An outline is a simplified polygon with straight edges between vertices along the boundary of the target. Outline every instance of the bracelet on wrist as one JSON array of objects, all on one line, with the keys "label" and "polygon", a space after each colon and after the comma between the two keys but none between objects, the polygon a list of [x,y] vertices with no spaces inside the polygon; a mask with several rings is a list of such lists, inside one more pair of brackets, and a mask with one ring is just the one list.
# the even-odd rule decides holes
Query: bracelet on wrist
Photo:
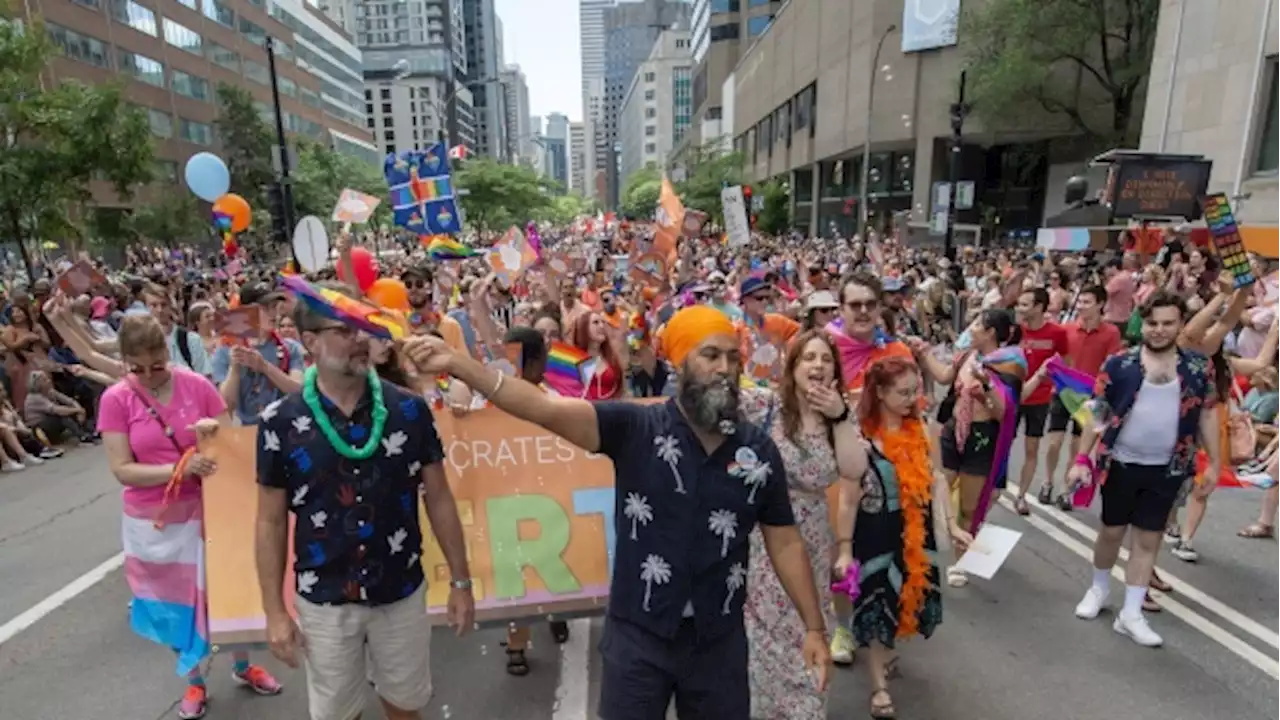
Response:
[{"label": "bracelet on wrist", "polygon": [[831,419],[831,422],[836,423],[844,422],[849,419],[850,413],[850,409],[847,403],[843,406],[843,410],[840,415],[836,417]]}]

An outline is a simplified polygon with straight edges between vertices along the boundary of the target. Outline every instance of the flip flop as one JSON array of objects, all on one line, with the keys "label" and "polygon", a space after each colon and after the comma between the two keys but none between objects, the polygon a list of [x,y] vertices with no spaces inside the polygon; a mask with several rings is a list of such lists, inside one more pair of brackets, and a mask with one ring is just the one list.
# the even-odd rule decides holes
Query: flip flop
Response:
[{"label": "flip flop", "polygon": [[1275,537],[1275,530],[1273,526],[1255,522],[1238,531],[1237,536],[1248,539],[1266,539]]},{"label": "flip flop", "polygon": [[[870,717],[876,720],[894,720],[896,717],[896,710],[892,698],[887,689],[879,689],[873,691],[869,697],[869,703]],[[888,698],[888,702],[878,704],[873,701],[878,695],[882,695]]]}]

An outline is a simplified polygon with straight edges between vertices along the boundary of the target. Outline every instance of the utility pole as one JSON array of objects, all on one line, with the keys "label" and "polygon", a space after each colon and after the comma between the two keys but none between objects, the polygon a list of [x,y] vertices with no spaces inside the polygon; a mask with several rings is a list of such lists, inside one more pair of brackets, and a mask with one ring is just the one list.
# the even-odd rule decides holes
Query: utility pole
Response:
[{"label": "utility pole", "polygon": [[294,225],[294,211],[290,177],[290,164],[280,99],[273,40],[269,35],[265,41],[270,79],[280,166],[280,177],[277,181],[271,204],[274,226],[280,237],[280,241],[289,245],[295,271],[301,271],[291,239],[291,235]]},{"label": "utility pole", "polygon": [[952,133],[949,160],[949,201],[947,211],[947,221],[944,239],[944,254],[950,260],[955,260],[954,241],[954,230],[957,219],[957,192],[961,167],[961,154],[963,138],[963,124],[970,108],[965,102],[966,71],[962,70],[959,79],[959,94],[958,101],[950,105],[950,118]]}]

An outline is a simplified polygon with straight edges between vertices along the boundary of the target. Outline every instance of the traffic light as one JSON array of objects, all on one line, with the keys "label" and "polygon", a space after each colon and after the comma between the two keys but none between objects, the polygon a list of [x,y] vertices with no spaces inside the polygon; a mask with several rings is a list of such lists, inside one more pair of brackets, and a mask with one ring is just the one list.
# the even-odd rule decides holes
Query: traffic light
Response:
[{"label": "traffic light", "polygon": [[272,240],[276,242],[290,242],[289,223],[289,209],[291,205],[291,191],[289,185],[277,181],[268,187],[268,208],[272,221]]}]

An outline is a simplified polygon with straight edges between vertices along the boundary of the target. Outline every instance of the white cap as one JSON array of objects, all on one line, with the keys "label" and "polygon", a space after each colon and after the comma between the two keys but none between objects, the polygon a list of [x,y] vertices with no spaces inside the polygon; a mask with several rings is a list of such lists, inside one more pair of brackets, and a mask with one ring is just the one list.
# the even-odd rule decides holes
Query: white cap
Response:
[{"label": "white cap", "polygon": [[819,290],[811,293],[808,297],[805,305],[806,311],[811,311],[817,309],[834,309],[839,307],[839,304],[832,293],[826,290]]}]

